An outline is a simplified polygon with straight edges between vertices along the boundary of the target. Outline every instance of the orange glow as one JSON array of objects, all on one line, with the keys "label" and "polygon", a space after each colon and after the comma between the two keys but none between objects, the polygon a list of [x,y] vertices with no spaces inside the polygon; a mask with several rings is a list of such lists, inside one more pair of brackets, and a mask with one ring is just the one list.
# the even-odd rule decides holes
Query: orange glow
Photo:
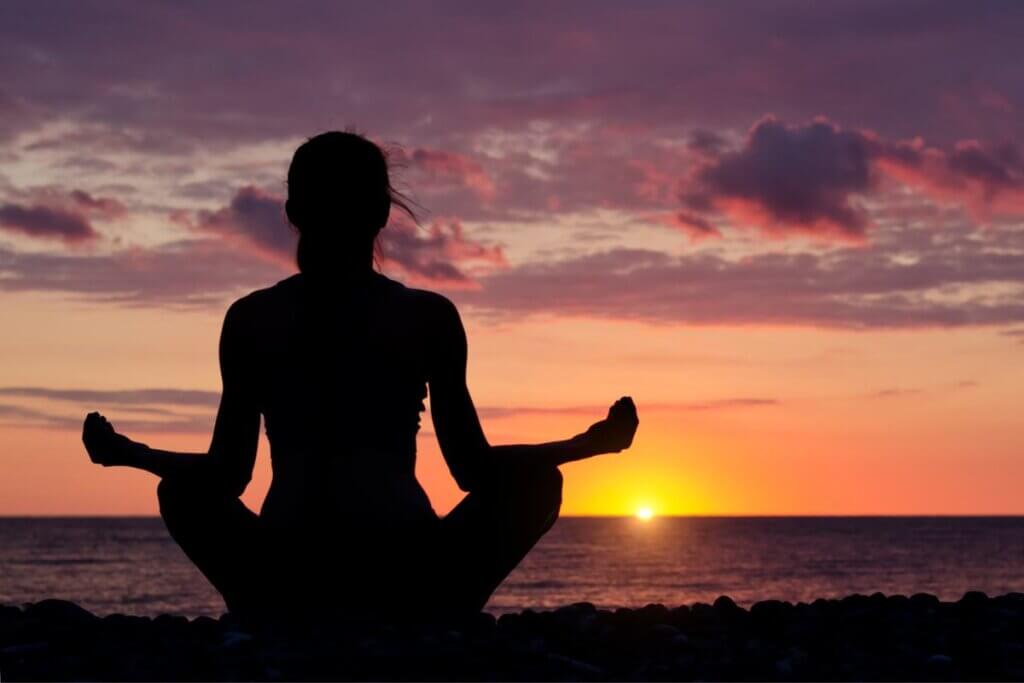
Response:
[{"label": "orange glow", "polygon": [[[1024,376],[1016,343],[989,329],[903,333],[862,333],[772,329],[685,329],[567,318],[499,325],[477,323],[466,313],[470,342],[469,384],[491,443],[523,443],[568,438],[603,416],[607,403],[628,392],[636,398],[642,423],[631,450],[564,465],[563,515],[632,515],[647,505],[659,515],[826,514],[1003,514],[1024,512],[1016,483],[1024,478],[1024,462],[1018,456],[1024,428],[1014,408]],[[7,296],[3,305],[11,333],[0,337],[0,357],[17,361],[5,363],[3,385],[107,389],[155,386],[217,390],[216,342],[221,314],[88,307],[40,298]],[[156,514],[155,478],[141,472],[95,466],[88,462],[76,429],[16,426],[7,419],[0,429],[0,514]],[[427,415],[419,443],[417,473],[440,515],[462,499],[440,455]],[[156,447],[205,450],[209,434],[129,434]],[[258,510],[271,476],[265,439],[244,501]],[[731,396],[764,397],[777,402],[751,405],[714,402]],[[86,406],[53,403],[52,410],[77,420]],[[118,406],[87,406],[105,411],[116,426],[128,413]],[[488,406],[533,410],[488,413]]]}]

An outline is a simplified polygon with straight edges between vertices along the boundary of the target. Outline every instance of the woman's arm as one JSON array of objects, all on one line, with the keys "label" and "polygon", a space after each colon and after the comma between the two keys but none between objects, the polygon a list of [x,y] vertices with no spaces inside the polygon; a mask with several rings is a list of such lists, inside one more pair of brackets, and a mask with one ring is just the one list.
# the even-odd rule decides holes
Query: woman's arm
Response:
[{"label": "woman's arm", "polygon": [[185,453],[155,449],[117,433],[104,416],[94,412],[87,415],[83,428],[83,441],[92,461],[105,466],[128,466],[148,471],[160,477],[200,477],[225,487],[237,495],[241,494],[250,479],[255,460],[259,431],[259,410],[247,385],[251,369],[245,361],[245,323],[237,301],[226,314],[220,342],[220,360],[223,390],[210,447],[207,453]]},{"label": "woman's arm", "polygon": [[486,440],[466,383],[467,343],[464,329],[456,308],[448,300],[438,297],[433,343],[430,347],[429,376],[431,415],[442,453],[461,490],[470,491],[479,482],[506,468],[546,466],[555,466],[605,453],[622,451],[630,446],[638,424],[636,409],[631,398],[623,397],[612,406],[606,418],[596,423],[584,432],[566,440],[532,445],[513,445],[491,446]]}]

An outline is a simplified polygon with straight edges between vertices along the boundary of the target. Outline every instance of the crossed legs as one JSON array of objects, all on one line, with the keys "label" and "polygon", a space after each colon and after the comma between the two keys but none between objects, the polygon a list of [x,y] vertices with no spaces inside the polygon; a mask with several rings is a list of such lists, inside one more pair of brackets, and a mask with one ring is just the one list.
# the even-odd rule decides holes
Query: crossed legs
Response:
[{"label": "crossed legs", "polygon": [[[498,477],[468,495],[428,533],[416,540],[412,548],[399,547],[353,556],[360,548],[346,548],[343,520],[335,526],[284,539],[267,531],[258,517],[237,498],[196,481],[163,479],[157,489],[161,514],[172,538],[223,597],[229,611],[242,616],[267,616],[337,605],[341,610],[364,599],[364,604],[397,605],[430,615],[457,615],[481,611],[492,593],[556,521],[561,505],[562,476],[556,467],[524,470]],[[358,571],[358,583],[330,573],[332,567],[355,566],[381,562],[380,571]],[[343,557],[343,562],[322,562],[323,557]]]}]

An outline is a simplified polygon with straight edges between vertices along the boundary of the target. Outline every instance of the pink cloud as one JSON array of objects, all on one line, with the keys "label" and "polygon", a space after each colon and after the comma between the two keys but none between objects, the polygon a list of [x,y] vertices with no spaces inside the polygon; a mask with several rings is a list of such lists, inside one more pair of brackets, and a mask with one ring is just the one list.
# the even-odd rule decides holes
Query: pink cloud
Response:
[{"label": "pink cloud", "polygon": [[[927,228],[903,228],[865,246],[842,245],[821,251],[792,253],[764,252],[736,258],[705,251],[675,256],[647,249],[613,249],[555,261],[526,263],[480,278],[481,289],[459,295],[459,301],[489,315],[512,318],[537,314],[578,316],[664,323],[710,325],[784,325],[866,329],[1010,325],[1024,322],[1024,277],[1023,236],[1013,231],[990,231],[981,240],[970,226],[945,231],[942,241],[930,238]],[[904,260],[892,259],[893,253],[910,257]]]},{"label": "pink cloud", "polygon": [[201,211],[196,214],[195,226],[201,231],[215,234],[244,248],[248,248],[258,256],[288,268],[294,265],[297,234],[287,221],[283,207],[283,199],[252,186],[247,186],[238,190],[227,206],[213,211]]},{"label": "pink cloud", "polygon": [[[480,266],[499,267],[506,264],[501,246],[489,246],[469,238],[458,219],[436,220],[425,228],[394,215],[395,219],[380,233],[380,255],[382,266],[395,268],[415,282],[440,286],[474,286],[471,271]],[[298,234],[288,223],[283,212],[283,199],[254,187],[242,187],[227,206],[217,210],[198,212],[193,226],[201,232],[212,233],[250,251],[253,255],[286,268],[293,268]]]},{"label": "pink cloud", "polygon": [[[483,201],[493,201],[496,195],[495,183],[479,163],[462,154],[442,150],[419,147],[404,155],[414,167],[423,171],[434,182],[442,182],[453,181],[471,190]],[[404,154],[399,152],[400,157]]]},{"label": "pink cloud", "polygon": [[127,211],[125,205],[116,199],[108,197],[98,197],[81,190],[73,190],[68,195],[75,205],[88,215],[108,220],[118,219],[126,215]]},{"label": "pink cloud", "polygon": [[15,203],[0,204],[0,229],[36,238],[61,240],[70,244],[80,243],[94,240],[99,236],[86,217],[79,213],[66,209],[41,205],[23,205]]},{"label": "pink cloud", "polygon": [[756,226],[773,236],[800,233],[852,241],[864,240],[872,220],[862,203],[865,198],[879,193],[885,180],[917,188],[936,201],[956,201],[971,209],[976,216],[986,217],[993,212],[1024,213],[1024,163],[1015,145],[988,147],[974,140],[958,141],[949,152],[928,146],[919,138],[907,141],[887,141],[871,131],[845,129],[822,118],[805,125],[788,125],[769,115],[755,123],[740,149],[723,149],[716,140],[697,145],[702,160],[684,181],[680,197],[689,218],[707,222],[713,215],[727,216],[736,227]]},{"label": "pink cloud", "polygon": [[910,155],[880,156],[878,163],[881,170],[896,181],[919,190],[937,201],[960,204],[968,209],[977,220],[987,223],[995,214],[1019,215],[1024,214],[1024,159],[1016,146],[1008,143],[996,146],[986,145],[976,140],[960,140],[948,151],[926,146],[919,138],[907,145]]},{"label": "pink cloud", "polygon": [[427,229],[406,221],[393,222],[382,232],[381,251],[384,266],[396,266],[415,283],[452,288],[476,287],[476,283],[468,268],[482,265],[487,271],[507,265],[501,246],[488,246],[468,238],[460,222],[455,219],[435,220]]}]

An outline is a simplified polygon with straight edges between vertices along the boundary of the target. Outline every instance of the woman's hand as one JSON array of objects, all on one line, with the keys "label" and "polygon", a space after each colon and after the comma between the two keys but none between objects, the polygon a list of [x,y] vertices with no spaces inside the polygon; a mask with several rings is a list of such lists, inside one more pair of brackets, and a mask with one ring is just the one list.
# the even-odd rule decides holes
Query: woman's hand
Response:
[{"label": "woman's hand", "polygon": [[585,432],[576,438],[587,453],[595,455],[606,453],[620,452],[630,447],[639,423],[636,407],[631,398],[627,396],[621,398],[612,405],[606,418],[594,424]]},{"label": "woman's hand", "polygon": [[84,421],[82,438],[86,449],[92,462],[105,466],[129,465],[134,464],[136,456],[146,446],[116,432],[107,419],[97,412],[93,412],[88,414]]}]

